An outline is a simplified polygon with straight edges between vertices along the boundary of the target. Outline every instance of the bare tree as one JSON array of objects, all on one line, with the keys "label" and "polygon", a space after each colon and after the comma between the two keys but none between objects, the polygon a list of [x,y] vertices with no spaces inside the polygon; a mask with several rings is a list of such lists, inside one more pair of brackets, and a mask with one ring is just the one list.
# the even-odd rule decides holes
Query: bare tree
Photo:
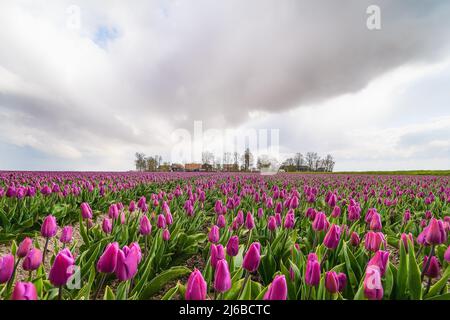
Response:
[{"label": "bare tree", "polygon": [[328,172],[332,172],[334,168],[335,162],[333,158],[329,153],[324,160],[324,166],[326,171]]},{"label": "bare tree", "polygon": [[233,166],[233,170],[238,171],[239,171],[239,156],[238,152],[234,152],[233,154],[234,160]]},{"label": "bare tree", "polygon": [[137,171],[143,171],[146,169],[146,165],[145,154],[143,153],[136,152],[135,155],[136,159],[135,160],[135,166]]},{"label": "bare tree", "polygon": [[252,153],[251,153],[249,148],[246,148],[246,149],[243,156],[242,157],[243,167],[244,171],[249,171],[250,168],[253,164],[253,157]]},{"label": "bare tree", "polygon": [[213,165],[214,161],[214,155],[213,153],[208,151],[204,151],[203,153],[202,151],[202,163],[205,164]]},{"label": "bare tree", "polygon": [[300,153],[296,153],[293,159],[294,162],[296,167],[296,170],[300,170],[300,167],[303,166],[305,161],[303,155]]}]

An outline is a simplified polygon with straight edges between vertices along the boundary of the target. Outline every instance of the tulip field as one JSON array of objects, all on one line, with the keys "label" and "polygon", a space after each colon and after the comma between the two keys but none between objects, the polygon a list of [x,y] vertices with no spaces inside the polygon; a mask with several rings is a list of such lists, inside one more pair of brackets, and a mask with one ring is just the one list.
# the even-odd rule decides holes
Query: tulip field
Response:
[{"label": "tulip field", "polygon": [[442,176],[280,173],[269,176],[252,173],[168,173],[0,172],[0,300],[318,300],[450,300],[450,252],[448,236],[450,228],[450,176]]}]

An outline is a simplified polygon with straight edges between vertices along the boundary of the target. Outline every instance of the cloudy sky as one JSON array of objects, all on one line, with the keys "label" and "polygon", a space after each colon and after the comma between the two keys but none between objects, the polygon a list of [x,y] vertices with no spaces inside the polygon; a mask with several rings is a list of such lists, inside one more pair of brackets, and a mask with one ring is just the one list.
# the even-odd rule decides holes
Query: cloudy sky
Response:
[{"label": "cloudy sky", "polygon": [[[222,138],[213,142],[199,139],[205,150],[228,144],[230,129],[239,137],[249,131],[278,130],[279,152],[285,157],[295,152],[317,151],[321,156],[330,153],[335,157],[337,170],[450,169],[450,2],[446,1],[304,0],[150,1],[134,1],[127,6],[125,1],[32,1],[0,1],[0,169],[43,170],[128,170],[133,168],[134,152],[141,151],[147,154],[162,154],[165,160],[174,160],[174,150],[180,143],[176,133],[191,132],[195,146],[194,121],[201,121],[203,130],[214,129]],[[367,29],[367,7],[374,4],[381,8],[381,30]]]}]

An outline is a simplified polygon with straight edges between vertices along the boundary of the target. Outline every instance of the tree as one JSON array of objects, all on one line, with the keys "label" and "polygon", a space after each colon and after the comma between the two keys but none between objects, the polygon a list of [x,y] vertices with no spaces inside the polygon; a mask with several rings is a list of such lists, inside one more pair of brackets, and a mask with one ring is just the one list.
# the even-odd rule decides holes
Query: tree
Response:
[{"label": "tree", "polygon": [[324,166],[326,171],[328,172],[332,172],[334,168],[335,162],[333,158],[329,153],[324,160],[323,163]]},{"label": "tree", "polygon": [[293,160],[296,167],[297,172],[299,169],[300,171],[300,167],[304,165],[304,160],[305,162],[303,155],[300,153],[296,153]]},{"label": "tree", "polygon": [[135,166],[137,171],[144,171],[146,168],[146,163],[145,154],[143,153],[136,152],[135,155],[136,159],[135,160]]},{"label": "tree", "polygon": [[213,153],[208,151],[204,151],[203,153],[202,151],[202,164],[204,164],[213,165],[214,161],[214,155]]},{"label": "tree", "polygon": [[148,171],[152,172],[157,171],[158,165],[158,160],[156,156],[155,157],[151,157],[151,156],[146,158],[146,171]]},{"label": "tree", "polygon": [[318,154],[315,152],[307,152],[305,160],[308,167],[310,171],[312,171],[316,170],[317,164],[317,162],[319,158]]},{"label": "tree", "polygon": [[246,149],[243,156],[242,157],[243,167],[244,171],[249,171],[250,168],[253,164],[253,157],[252,153],[251,153],[249,148],[246,148]]},{"label": "tree", "polygon": [[239,156],[238,152],[234,152],[233,155],[234,159],[233,168],[234,171],[239,171]]}]

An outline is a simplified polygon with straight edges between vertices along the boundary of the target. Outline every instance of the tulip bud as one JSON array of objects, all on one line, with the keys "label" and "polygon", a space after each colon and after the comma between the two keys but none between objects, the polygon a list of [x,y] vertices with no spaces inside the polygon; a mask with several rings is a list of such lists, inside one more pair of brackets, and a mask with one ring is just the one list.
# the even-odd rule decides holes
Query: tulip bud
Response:
[{"label": "tulip bud", "polygon": [[73,227],[71,226],[66,226],[62,229],[61,233],[60,240],[62,243],[66,243],[66,244],[71,242],[72,241],[73,233]]},{"label": "tulip bud", "polygon": [[276,220],[274,216],[270,216],[268,222],[268,227],[269,231],[274,231],[277,227],[277,225]]},{"label": "tulip bud", "polygon": [[59,252],[54,261],[49,274],[49,279],[52,284],[56,287],[64,286],[72,275],[74,270],[72,268],[75,262],[75,261],[71,253],[68,249],[64,249]]},{"label": "tulip bud", "polygon": [[166,221],[164,215],[160,214],[159,213],[157,220],[157,226],[159,229],[163,229],[166,228]]},{"label": "tulip bud", "polygon": [[23,269],[26,271],[30,271],[37,270],[41,264],[42,262],[42,253],[39,249],[35,248],[32,248],[28,253],[24,260],[22,264]]},{"label": "tulip bud", "polygon": [[378,267],[380,271],[380,274],[381,278],[385,274],[389,261],[389,252],[380,250],[375,253],[375,255],[368,261],[368,266],[372,266],[374,265]]},{"label": "tulip bud", "polygon": [[55,236],[57,232],[57,225],[55,216],[49,215],[44,219],[41,229],[41,235],[46,238],[50,238]]},{"label": "tulip bud", "polygon": [[411,219],[411,214],[409,209],[407,209],[404,214],[403,217],[403,222],[406,223]]},{"label": "tulip bud", "polygon": [[332,214],[331,212],[331,216],[334,218],[336,218],[340,217],[341,213],[341,210],[339,206],[335,206],[333,209]]},{"label": "tulip bud", "polygon": [[35,287],[33,283],[29,282],[17,282],[14,288],[14,290],[11,297],[11,300],[38,300],[36,287]]},{"label": "tulip bud", "polygon": [[339,281],[337,273],[333,271],[328,271],[330,272],[326,272],[325,279],[325,286],[328,292],[332,293],[333,294],[339,292]]},{"label": "tulip bud", "polygon": [[220,228],[224,228],[226,225],[226,220],[224,215],[219,215],[217,219],[217,226]]},{"label": "tulip bud", "polygon": [[449,245],[444,254],[444,258],[449,264],[450,262],[450,247]]},{"label": "tulip bud", "polygon": [[220,232],[219,228],[215,225],[214,224],[210,231],[208,235],[208,238],[211,243],[215,243],[219,242],[220,236]]},{"label": "tulip bud", "polygon": [[2,284],[8,282],[11,278],[14,271],[14,262],[15,260],[13,255],[12,254],[8,254],[0,258],[0,284]]},{"label": "tulip bud", "polygon": [[185,298],[185,300],[206,300],[207,286],[206,282],[203,277],[200,271],[196,269],[194,269],[194,270],[189,277],[188,281],[186,285]]},{"label": "tulip bud", "polygon": [[351,245],[356,247],[357,246],[360,244],[360,239],[359,235],[356,232],[352,232],[350,240]]},{"label": "tulip bud", "polygon": [[286,300],[287,298],[287,285],[286,280],[284,275],[277,275],[269,286],[268,290],[267,291],[264,296],[264,300]]},{"label": "tulip bud", "polygon": [[214,285],[214,289],[218,292],[222,293],[228,291],[231,287],[231,278],[229,269],[227,261],[224,259],[217,261],[215,272]]},{"label": "tulip bud", "polygon": [[118,218],[119,214],[119,210],[116,204],[112,204],[109,208],[108,215],[110,219],[114,220]]},{"label": "tulip bud", "polygon": [[446,232],[444,228],[442,220],[438,220],[434,218],[432,218],[429,224],[429,228],[426,235],[426,240],[428,244],[435,245],[441,244],[446,242],[447,241],[447,237]]},{"label": "tulip bud", "polygon": [[228,256],[233,257],[237,255],[239,251],[239,239],[237,235],[233,235],[229,240],[226,247],[226,251],[228,255]]},{"label": "tulip bud", "polygon": [[221,244],[215,245],[216,244],[211,244],[210,249],[210,260],[211,266],[214,270],[215,269],[218,261],[224,259],[225,259],[225,254],[223,246]]},{"label": "tulip bud", "polygon": [[112,229],[112,222],[109,218],[105,217],[102,223],[102,230],[107,234],[111,233]]},{"label": "tulip bud", "polygon": [[382,229],[381,216],[376,211],[372,216],[370,224],[370,229],[374,231],[381,231]]},{"label": "tulip bud", "polygon": [[310,286],[315,286],[319,285],[320,279],[320,264],[318,261],[316,254],[312,253],[311,252],[308,256],[305,273],[305,283]]},{"label": "tulip bud", "polygon": [[128,208],[129,212],[131,213],[135,211],[136,209],[136,205],[134,201],[132,200],[129,205]]},{"label": "tulip bud", "polygon": [[409,249],[408,242],[408,238],[414,245],[414,239],[412,234],[411,233],[407,234],[403,233],[401,234],[400,245],[403,244],[404,247],[406,252],[408,252],[408,247]]},{"label": "tulip bud", "polygon": [[138,268],[139,258],[137,250],[131,250],[126,245],[122,250],[118,250],[117,258],[117,262],[115,270],[116,277],[121,281],[126,281],[132,279],[137,274]]},{"label": "tulip bud", "polygon": [[339,286],[338,290],[340,291],[338,292],[343,292],[346,286],[347,282],[347,277],[345,273],[339,273],[338,276]]},{"label": "tulip bud", "polygon": [[145,236],[150,234],[152,230],[152,226],[150,222],[150,221],[146,215],[143,215],[140,220],[140,224],[139,231],[141,235]]},{"label": "tulip bud", "polygon": [[[427,270],[424,271],[424,275],[425,275],[430,278],[436,278],[439,276],[440,270],[440,266],[436,256],[432,256],[431,259],[430,263],[427,269]],[[424,257],[423,265],[422,265],[424,270],[427,265],[429,257],[427,256]]]},{"label": "tulip bud", "polygon": [[19,245],[19,246],[16,253],[19,258],[24,258],[28,253],[32,247],[32,239],[31,239],[28,237],[26,237]]},{"label": "tulip bud", "polygon": [[246,228],[250,230],[254,228],[255,225],[253,217],[251,213],[249,211],[246,216],[245,224]]},{"label": "tulip bud", "polygon": [[323,243],[329,249],[336,249],[339,243],[340,239],[341,232],[340,227],[334,224],[333,224],[325,236]]},{"label": "tulip bud", "polygon": [[103,273],[112,273],[115,271],[117,263],[117,259],[119,248],[118,242],[114,242],[107,245],[102,255],[99,259],[97,263],[97,271]]},{"label": "tulip bud", "polygon": [[284,227],[287,229],[292,229],[294,227],[295,223],[295,217],[293,213],[288,213],[285,218]]},{"label": "tulip bud", "polygon": [[316,215],[312,225],[313,230],[318,231],[322,231],[328,229],[329,224],[326,217],[325,213],[321,212],[318,212]]},{"label": "tulip bud", "polygon": [[257,270],[259,266],[260,262],[260,243],[256,242],[255,242],[250,245],[250,246],[247,252],[244,257],[242,265],[243,268],[250,272],[253,272]]},{"label": "tulip bud", "polygon": [[162,239],[165,241],[169,241],[170,239],[170,231],[168,229],[164,229],[164,230],[162,234]]},{"label": "tulip bud", "polygon": [[91,219],[93,215],[92,214],[92,210],[89,205],[89,204],[85,202],[83,203],[82,203],[80,207],[81,209],[82,218],[85,219]]},{"label": "tulip bud", "polygon": [[375,252],[379,250],[382,244],[386,247],[386,240],[383,233],[379,232],[376,232],[370,231],[366,234],[365,239],[365,247],[367,250]]},{"label": "tulip bud", "polygon": [[370,300],[382,300],[384,293],[381,281],[381,277],[380,270],[377,266],[373,265],[367,267],[364,280],[364,295]]}]

